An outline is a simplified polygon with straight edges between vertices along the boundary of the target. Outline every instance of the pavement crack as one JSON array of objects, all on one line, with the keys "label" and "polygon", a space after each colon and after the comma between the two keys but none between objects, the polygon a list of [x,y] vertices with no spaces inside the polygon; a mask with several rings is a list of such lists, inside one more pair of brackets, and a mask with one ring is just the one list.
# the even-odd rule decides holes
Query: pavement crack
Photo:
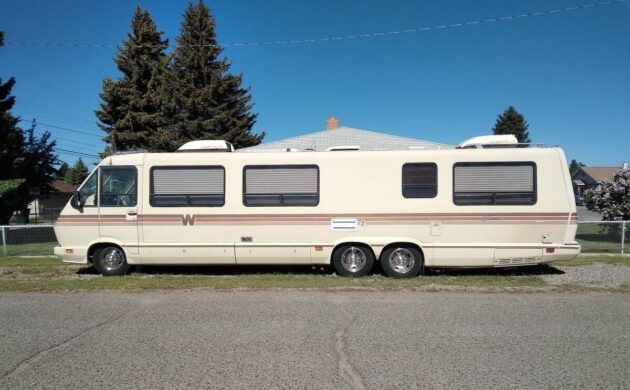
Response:
[{"label": "pavement crack", "polygon": [[23,372],[31,367],[35,363],[42,359],[50,353],[60,349],[68,345],[81,336],[91,331],[105,326],[120,319],[128,313],[124,313],[110,319],[106,320],[84,329],[78,333],[66,339],[61,342],[50,347],[46,348],[31,355],[20,362],[12,369],[3,375],[1,379],[7,379],[15,376]]},{"label": "pavement crack", "polygon": [[345,333],[345,327],[343,326],[335,332],[335,338],[336,340],[335,345],[338,362],[338,370],[341,377],[348,382],[353,389],[358,389],[363,390],[366,388],[364,384],[361,376],[353,366],[346,351]]}]

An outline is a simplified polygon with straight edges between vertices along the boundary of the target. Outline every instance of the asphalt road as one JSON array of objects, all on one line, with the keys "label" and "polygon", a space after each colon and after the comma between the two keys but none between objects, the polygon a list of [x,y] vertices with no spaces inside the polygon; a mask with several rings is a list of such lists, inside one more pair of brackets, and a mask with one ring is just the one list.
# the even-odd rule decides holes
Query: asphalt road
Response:
[{"label": "asphalt road", "polygon": [[625,388],[630,382],[630,300],[628,294],[519,294],[316,292],[231,292],[187,291],[175,292],[116,293],[112,292],[47,294],[0,293],[0,389],[9,388],[311,388],[516,388]]}]

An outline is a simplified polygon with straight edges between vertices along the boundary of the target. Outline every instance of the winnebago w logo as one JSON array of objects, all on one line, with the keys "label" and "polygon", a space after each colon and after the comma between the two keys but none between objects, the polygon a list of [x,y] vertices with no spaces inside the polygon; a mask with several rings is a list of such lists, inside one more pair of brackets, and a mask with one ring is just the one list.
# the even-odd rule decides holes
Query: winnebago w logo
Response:
[{"label": "winnebago w logo", "polygon": [[193,226],[196,218],[194,214],[186,214],[181,216],[181,220],[183,225],[186,226]]}]

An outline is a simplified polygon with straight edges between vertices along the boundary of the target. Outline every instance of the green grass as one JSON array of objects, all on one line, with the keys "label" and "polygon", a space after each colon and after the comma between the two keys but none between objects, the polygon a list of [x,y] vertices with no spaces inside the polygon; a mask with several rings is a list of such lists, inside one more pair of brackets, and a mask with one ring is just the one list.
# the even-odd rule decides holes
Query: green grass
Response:
[{"label": "green grass", "polygon": [[553,263],[553,265],[562,266],[581,266],[590,265],[596,263],[604,263],[616,265],[621,265],[630,266],[630,256],[618,255],[581,255],[576,258],[572,260],[566,261],[558,261]]},{"label": "green grass", "polygon": [[0,286],[0,291],[52,291],[75,290],[151,290],[158,289],[163,290],[205,288],[220,290],[251,289],[262,290],[285,289],[335,289],[350,290],[355,289],[372,290],[392,290],[455,286],[462,287],[504,288],[509,287],[542,287],[545,283],[538,277],[495,277],[464,276],[458,277],[438,276],[400,280],[377,276],[354,279],[322,275],[296,275],[263,274],[259,275],[243,275],[231,277],[219,276],[186,276],[164,275],[147,278],[142,276],[132,275],[117,277],[82,279],[61,279],[5,280]]},{"label": "green grass", "polygon": [[[443,290],[464,290],[521,292],[542,291],[598,291],[602,289],[569,285],[549,286],[537,275],[535,270],[523,275],[493,270],[429,275],[410,279],[394,279],[377,274],[362,278],[345,278],[308,270],[304,267],[280,271],[274,268],[263,269],[257,268],[224,268],[195,267],[177,268],[146,267],[127,276],[115,277],[103,277],[96,275],[87,266],[64,263],[55,258],[39,257],[32,258],[0,257],[0,291],[83,291],[116,290],[120,291],[192,289],[203,288],[215,290],[240,290],[312,289],[329,290],[375,290],[379,291],[412,290],[428,291]],[[630,265],[629,258],[620,256],[600,257],[581,256],[575,260],[561,264],[579,266],[599,261]],[[615,288],[614,291],[630,292],[630,285]]]},{"label": "green grass", "polygon": [[268,272],[243,273],[244,269],[236,269],[231,273],[224,270],[217,274],[203,275],[208,272],[208,267],[180,269],[152,267],[149,273],[137,272],[121,277],[101,277],[85,272],[87,267],[79,265],[66,264],[55,258],[30,258],[0,257],[0,291],[51,291],[74,290],[115,290],[180,289],[207,288],[219,290],[250,289],[357,289],[371,290],[426,289],[450,287],[491,288],[540,287],[545,285],[539,276],[465,275],[435,275],[410,279],[395,279],[379,275],[374,275],[362,278],[345,278],[326,274],[305,272],[303,268],[297,268],[293,271],[277,273],[271,267]]},{"label": "green grass", "polygon": [[41,242],[21,244],[6,244],[6,252],[8,256],[21,256],[25,255],[32,256],[40,256],[53,255],[53,248],[59,244],[55,241],[51,242]]},{"label": "green grass", "polygon": [[[621,253],[621,231],[620,226],[607,225],[601,224],[579,224],[577,229],[576,240],[582,247],[582,252],[598,252]],[[626,245],[630,245],[630,235],[627,235],[626,240]]]}]

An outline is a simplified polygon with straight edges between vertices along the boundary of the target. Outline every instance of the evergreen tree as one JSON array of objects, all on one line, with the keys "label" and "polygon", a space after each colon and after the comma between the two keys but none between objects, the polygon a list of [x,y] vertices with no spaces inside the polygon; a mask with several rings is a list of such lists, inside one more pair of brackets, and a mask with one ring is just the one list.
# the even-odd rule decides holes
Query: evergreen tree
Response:
[{"label": "evergreen tree", "polygon": [[[54,141],[50,142],[50,135],[47,131],[39,138],[34,136],[35,122],[25,133],[18,125],[19,119],[12,114],[11,110],[15,103],[15,97],[10,94],[15,83],[15,78],[11,78],[4,84],[0,78],[0,224],[8,224],[11,217],[15,211],[20,211],[25,215],[29,203],[37,196],[48,192],[55,173],[54,165],[57,160],[54,150]],[[0,48],[3,43],[3,35],[0,31]]]},{"label": "evergreen tree", "polygon": [[103,82],[103,89],[100,95],[102,101],[100,109],[95,112],[100,126],[108,135],[103,139],[108,145],[104,154],[110,154],[112,150],[147,149],[152,151],[156,150],[154,139],[168,122],[163,112],[163,105],[165,101],[163,82],[168,59],[165,51],[168,46],[168,39],[162,39],[162,33],[157,28],[148,11],[141,9],[138,5],[131,20],[131,31],[116,55],[115,62],[122,75],[116,80],[106,78]]},{"label": "evergreen tree", "polygon": [[580,169],[578,168],[584,167],[585,165],[584,163],[578,162],[574,159],[573,158],[569,166],[570,174],[572,175]]},{"label": "evergreen tree", "polygon": [[226,59],[221,57],[222,49],[217,43],[215,31],[215,20],[210,11],[202,0],[196,4],[190,3],[186,9],[174,50],[168,88],[173,94],[170,109],[174,110],[174,122],[166,136],[171,138],[175,135],[178,145],[188,140],[207,139],[223,139],[231,142],[237,147],[244,147],[260,144],[265,134],[253,134],[252,130],[258,115],[251,112],[252,107],[249,89],[241,87],[242,75],[229,74],[230,64]]},{"label": "evergreen tree", "polygon": [[67,162],[63,162],[59,167],[56,174],[55,179],[58,181],[65,181],[65,177],[69,169],[70,168],[68,163]]},{"label": "evergreen tree", "polygon": [[[15,83],[15,79],[11,78],[5,82],[0,78],[0,224],[7,224],[16,207],[17,193],[19,187],[23,184],[24,180],[17,177],[17,170],[22,162],[21,153],[24,141],[22,131],[17,125],[19,119],[12,115],[11,110],[15,102],[15,97],[11,95],[11,91]],[[0,48],[3,44],[3,33],[0,31]]]},{"label": "evergreen tree", "polygon": [[70,184],[75,185],[79,185],[88,177],[89,172],[81,157],[79,158],[72,167],[68,169],[67,173],[64,179],[64,181]]},{"label": "evergreen tree", "polygon": [[516,137],[519,143],[530,143],[528,127],[530,127],[524,118],[513,106],[509,106],[498,118],[493,128],[493,132],[495,135],[512,134]]}]

